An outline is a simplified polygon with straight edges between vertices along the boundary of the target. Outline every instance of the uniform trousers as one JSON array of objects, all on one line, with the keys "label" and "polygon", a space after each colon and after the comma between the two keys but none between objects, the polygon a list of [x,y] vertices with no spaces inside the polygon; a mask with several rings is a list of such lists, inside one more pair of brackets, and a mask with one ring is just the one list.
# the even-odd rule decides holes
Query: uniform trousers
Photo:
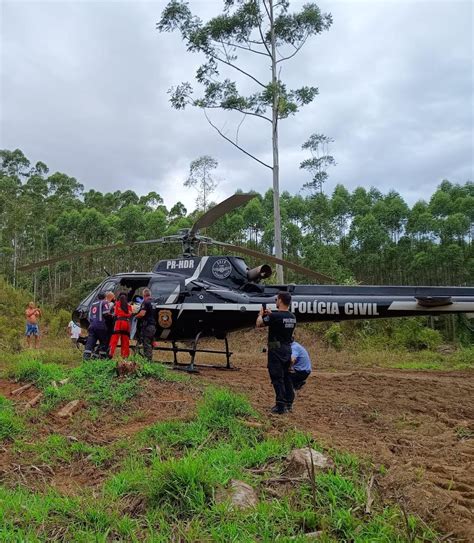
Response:
[{"label": "uniform trousers", "polygon": [[290,375],[293,385],[294,390],[300,390],[304,385],[306,381],[306,380],[310,374],[310,372],[306,371],[301,371],[295,370],[294,372],[290,373]]},{"label": "uniform trousers", "polygon": [[110,357],[113,358],[119,340],[120,338],[121,344],[121,356],[124,358],[128,358],[130,353],[129,343],[130,341],[130,323],[127,321],[118,320],[115,322],[114,331],[112,337],[110,341]]},{"label": "uniform trousers", "polygon": [[87,360],[91,358],[98,341],[99,343],[99,358],[106,358],[108,350],[108,344],[109,336],[107,327],[104,322],[96,325],[95,324],[91,324],[88,330],[88,335],[83,356],[84,360]]},{"label": "uniform trousers", "polygon": [[281,345],[280,347],[268,350],[268,362],[267,366],[272,384],[275,391],[276,406],[283,411],[287,407],[291,407],[295,396],[291,376],[289,372],[291,361],[291,347],[286,345]]},{"label": "uniform trousers", "polygon": [[153,343],[156,331],[156,327],[155,324],[149,324],[143,323],[141,333],[143,345],[144,355],[147,360],[152,361],[153,357]]}]

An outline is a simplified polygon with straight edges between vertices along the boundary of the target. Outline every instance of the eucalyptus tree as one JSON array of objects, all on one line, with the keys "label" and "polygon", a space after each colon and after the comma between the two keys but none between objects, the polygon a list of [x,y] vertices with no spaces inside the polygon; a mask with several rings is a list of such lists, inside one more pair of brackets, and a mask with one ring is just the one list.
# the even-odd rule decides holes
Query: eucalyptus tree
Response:
[{"label": "eucalyptus tree", "polygon": [[188,177],[184,183],[184,187],[191,187],[196,189],[198,193],[196,201],[198,208],[207,211],[210,203],[209,199],[210,195],[217,189],[218,182],[213,173],[213,172],[218,166],[218,161],[209,155],[204,155],[191,162]]},{"label": "eucalyptus tree", "polygon": [[300,168],[308,171],[311,175],[311,180],[305,183],[304,187],[312,191],[316,191],[322,193],[322,187],[324,183],[328,178],[327,167],[336,165],[333,155],[329,155],[329,146],[334,140],[321,134],[313,133],[302,146],[302,150],[309,150],[311,156],[300,163]]},{"label": "eucalyptus tree", "polygon": [[[315,86],[305,86],[295,89],[288,89],[282,78],[282,70],[284,63],[294,58],[303,47],[309,38],[329,29],[332,23],[332,15],[323,13],[315,3],[307,3],[297,12],[289,12],[290,0],[223,0],[223,12],[205,22],[191,12],[186,0],[171,0],[165,8],[157,25],[159,32],[179,31],[189,52],[203,54],[204,63],[197,69],[196,80],[203,88],[203,95],[195,98],[193,86],[187,81],[170,90],[172,106],[179,110],[191,105],[202,109],[209,123],[221,137],[253,160],[272,171],[274,219],[274,247],[276,256],[282,258],[279,176],[279,121],[295,114],[299,108],[312,102],[319,91]],[[247,116],[261,120],[269,125],[272,145],[272,162],[268,163],[243,145],[239,140],[239,128]],[[237,113],[242,117],[234,137],[211,119],[209,111],[219,109]],[[239,90],[237,82],[221,75],[221,70],[230,68],[252,86],[252,92],[244,94]],[[277,280],[283,282],[283,269],[277,266]]]}]

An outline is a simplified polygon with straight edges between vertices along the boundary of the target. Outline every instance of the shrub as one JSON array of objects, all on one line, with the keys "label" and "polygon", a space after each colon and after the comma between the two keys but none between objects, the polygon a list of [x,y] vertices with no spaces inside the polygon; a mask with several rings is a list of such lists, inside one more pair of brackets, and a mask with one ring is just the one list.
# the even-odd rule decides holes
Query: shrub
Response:
[{"label": "shrub", "polygon": [[339,323],[335,323],[324,333],[324,338],[329,345],[338,351],[342,349],[343,345],[343,335],[341,331],[341,327]]},{"label": "shrub", "polygon": [[399,321],[393,335],[393,343],[395,347],[402,347],[413,350],[419,350],[424,349],[435,350],[442,342],[442,337],[440,332],[426,327],[423,319],[418,319],[412,318],[410,319],[404,319]]},{"label": "shrub", "polygon": [[66,332],[67,326],[71,319],[71,313],[62,309],[60,309],[51,320],[49,327],[49,331],[50,335],[58,337],[66,337]]},{"label": "shrub", "polygon": [[187,517],[199,512],[206,506],[212,496],[213,482],[209,466],[199,457],[187,456],[181,459],[173,458],[165,462],[156,463],[148,484],[148,495],[150,505],[170,509],[175,515]]}]

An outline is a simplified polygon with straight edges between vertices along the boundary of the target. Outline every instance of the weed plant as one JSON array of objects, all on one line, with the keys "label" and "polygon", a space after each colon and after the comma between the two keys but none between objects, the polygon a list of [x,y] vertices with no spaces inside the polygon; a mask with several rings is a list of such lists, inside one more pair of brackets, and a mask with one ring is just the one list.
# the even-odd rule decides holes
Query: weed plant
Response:
[{"label": "weed plant", "polygon": [[2,396],[0,396],[0,443],[6,440],[11,440],[23,431],[24,427],[24,424],[21,418],[15,412],[13,404],[8,400]]},{"label": "weed plant", "polygon": [[[140,391],[140,378],[145,377],[153,377],[154,379],[174,381],[178,378],[161,365],[157,364],[151,364],[140,359],[140,369],[137,375],[117,380],[114,362],[107,360],[90,360],[72,369],[53,362],[43,362],[43,357],[35,353],[31,355],[25,353],[16,358],[15,362],[9,364],[9,368],[6,373],[8,377],[24,382],[31,382],[43,392],[42,410],[49,411],[64,402],[79,399],[83,400],[91,407],[98,406],[116,408],[123,406]],[[61,386],[57,386],[58,382],[67,378],[68,382]]]}]

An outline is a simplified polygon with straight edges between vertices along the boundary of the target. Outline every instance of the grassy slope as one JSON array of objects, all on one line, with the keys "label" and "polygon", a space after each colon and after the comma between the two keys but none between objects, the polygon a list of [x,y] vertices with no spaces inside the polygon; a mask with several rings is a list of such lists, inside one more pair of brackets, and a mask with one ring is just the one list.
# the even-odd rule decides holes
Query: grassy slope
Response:
[{"label": "grassy slope", "polygon": [[[10,357],[4,373],[21,381],[33,382],[46,395],[41,405],[22,415],[12,402],[1,398],[0,440],[24,462],[55,467],[80,459],[106,471],[106,480],[98,491],[86,487],[75,496],[64,496],[50,488],[40,492],[24,487],[0,487],[0,541],[177,541],[306,541],[304,533],[322,529],[321,541],[424,541],[436,540],[434,534],[413,516],[407,516],[395,505],[382,504],[377,498],[369,515],[364,512],[367,501],[367,483],[373,472],[373,466],[361,464],[356,457],[335,451],[329,451],[337,464],[333,472],[317,474],[314,486],[308,482],[279,485],[267,480],[281,476],[283,460],[291,449],[308,445],[319,448],[308,436],[293,432],[279,433],[266,422],[256,424],[258,417],[245,398],[221,389],[206,389],[193,420],[155,423],[125,440],[117,440],[105,445],[70,440],[66,435],[51,433],[38,437],[37,429],[48,417],[50,412],[71,399],[86,399],[89,417],[98,417],[105,409],[120,412],[124,404],[132,402],[141,389],[145,379],[176,379],[175,375],[156,365],[143,364],[139,378],[116,379],[108,363],[96,362],[78,366],[72,361],[78,355],[65,351],[51,351],[47,357],[57,361],[45,363],[46,357],[34,358],[27,354]],[[231,479],[244,479],[259,491],[259,506],[244,512],[234,511],[227,503],[218,503],[215,497],[218,489],[227,485]],[[67,376],[71,380],[57,390],[50,382]]]}]

